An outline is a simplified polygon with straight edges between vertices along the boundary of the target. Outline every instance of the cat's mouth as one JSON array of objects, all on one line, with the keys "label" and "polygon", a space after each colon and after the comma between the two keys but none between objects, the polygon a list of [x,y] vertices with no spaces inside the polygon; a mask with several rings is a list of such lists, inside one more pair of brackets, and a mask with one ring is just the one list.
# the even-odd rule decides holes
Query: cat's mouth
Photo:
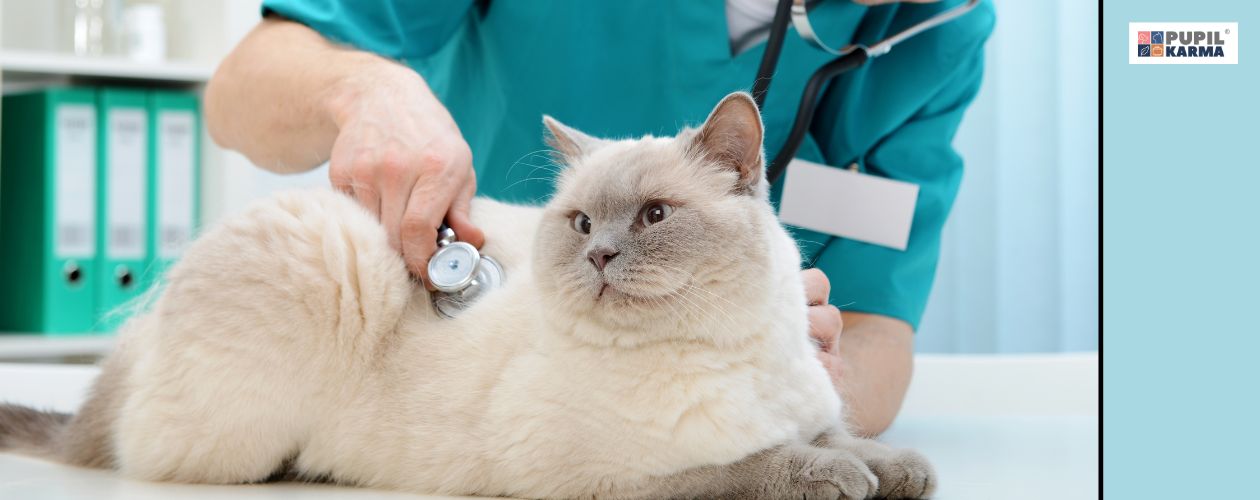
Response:
[{"label": "cat's mouth", "polygon": [[605,281],[601,283],[595,299],[596,302],[607,301],[612,301],[612,300],[629,302],[640,301],[647,301],[647,298],[630,294]]},{"label": "cat's mouth", "polygon": [[601,285],[596,297],[597,302],[605,299],[606,296],[609,299],[613,299],[621,297],[627,297],[629,296],[607,282],[603,282]]},{"label": "cat's mouth", "polygon": [[644,305],[657,303],[663,298],[665,298],[673,294],[653,295],[644,295],[640,293],[634,293],[626,290],[606,281],[601,281],[599,288],[593,301],[599,303],[629,305]]}]

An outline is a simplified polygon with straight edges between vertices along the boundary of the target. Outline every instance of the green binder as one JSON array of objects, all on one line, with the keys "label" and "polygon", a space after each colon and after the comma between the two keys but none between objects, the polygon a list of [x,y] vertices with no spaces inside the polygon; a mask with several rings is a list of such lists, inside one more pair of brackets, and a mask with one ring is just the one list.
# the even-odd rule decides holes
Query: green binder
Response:
[{"label": "green binder", "polygon": [[152,91],[149,95],[151,137],[150,172],[150,227],[153,232],[150,242],[150,254],[153,260],[148,280],[155,280],[181,256],[185,248],[191,241],[198,226],[200,180],[200,142],[201,136],[199,104],[196,94],[170,91]]},{"label": "green binder", "polygon": [[0,331],[57,334],[91,332],[96,318],[94,281],[98,277],[96,261],[96,95],[92,90],[54,89],[4,96],[2,106],[0,175],[0,261],[5,278],[0,280]]},{"label": "green binder", "polygon": [[142,278],[149,263],[148,197],[149,155],[148,107],[147,94],[142,90],[102,89],[97,93],[98,115],[98,227],[97,238],[99,279],[95,280],[97,305],[98,331],[112,331],[128,316],[117,308],[142,293]]}]

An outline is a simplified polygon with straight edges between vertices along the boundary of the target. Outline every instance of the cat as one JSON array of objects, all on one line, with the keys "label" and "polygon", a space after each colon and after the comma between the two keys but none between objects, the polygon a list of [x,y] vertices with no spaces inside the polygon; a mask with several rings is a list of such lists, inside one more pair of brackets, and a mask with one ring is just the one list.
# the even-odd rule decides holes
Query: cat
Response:
[{"label": "cat", "polygon": [[262,201],[199,237],[169,274],[155,304],[125,325],[85,405],[73,416],[0,406],[0,445],[83,466],[110,468],[138,479],[203,483],[244,483],[262,481],[285,468],[295,477],[427,493],[548,498],[927,498],[937,483],[931,465],[918,453],[851,436],[842,420],[842,405],[809,340],[799,249],[773,213],[764,176],[763,127],[755,101],[743,92],[723,98],[703,124],[667,138],[598,139],[544,116],[549,141],[563,166],[554,197],[541,209],[476,198],[471,216],[487,235],[483,253],[499,260],[508,278],[452,320],[437,316],[425,287],[414,284],[379,223],[348,196],[330,191],[292,192]]}]

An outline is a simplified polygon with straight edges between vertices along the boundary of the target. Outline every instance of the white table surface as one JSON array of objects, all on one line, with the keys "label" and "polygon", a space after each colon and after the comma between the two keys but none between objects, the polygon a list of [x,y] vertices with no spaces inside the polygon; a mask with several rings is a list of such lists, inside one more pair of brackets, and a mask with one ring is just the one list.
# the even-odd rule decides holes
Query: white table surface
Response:
[{"label": "white table surface", "polygon": [[[894,445],[917,448],[935,463],[941,485],[935,498],[946,500],[1022,499],[1085,499],[1098,497],[1098,420],[1096,414],[1096,355],[1035,357],[920,356],[916,361],[916,376],[902,416],[881,439]],[[213,486],[151,483],[126,480],[105,471],[79,469],[11,454],[0,453],[0,499],[206,499],[361,498],[365,499],[436,498],[391,492],[289,483],[239,486]],[[55,408],[71,407],[93,373],[89,368],[0,365],[0,400],[19,401]],[[33,390],[36,381],[46,381],[47,390]]]}]

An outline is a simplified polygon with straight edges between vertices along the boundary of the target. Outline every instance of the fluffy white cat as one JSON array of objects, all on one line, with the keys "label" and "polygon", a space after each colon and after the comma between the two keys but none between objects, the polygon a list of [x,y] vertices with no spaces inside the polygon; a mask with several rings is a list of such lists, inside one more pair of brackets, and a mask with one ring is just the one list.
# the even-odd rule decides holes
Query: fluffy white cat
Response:
[{"label": "fluffy white cat", "polygon": [[763,172],[762,125],[753,99],[741,92],[724,98],[703,126],[668,139],[598,140],[545,118],[552,142],[566,164],[553,199],[542,209],[475,199],[471,216],[487,235],[483,253],[501,261],[507,282],[453,319],[439,318],[425,289],[414,284],[378,222],[350,198],[328,191],[295,192],[270,198],[203,235],[173,270],[152,309],[127,323],[87,405],[74,418],[0,405],[0,445],[38,452],[75,464],[115,468],[125,476],[164,481],[239,483],[263,480],[284,469],[298,477],[429,493],[564,498],[760,497],[806,498],[927,497],[934,487],[932,468],[918,455],[847,435],[841,421],[841,405],[809,339],[799,251],[770,208]]}]

